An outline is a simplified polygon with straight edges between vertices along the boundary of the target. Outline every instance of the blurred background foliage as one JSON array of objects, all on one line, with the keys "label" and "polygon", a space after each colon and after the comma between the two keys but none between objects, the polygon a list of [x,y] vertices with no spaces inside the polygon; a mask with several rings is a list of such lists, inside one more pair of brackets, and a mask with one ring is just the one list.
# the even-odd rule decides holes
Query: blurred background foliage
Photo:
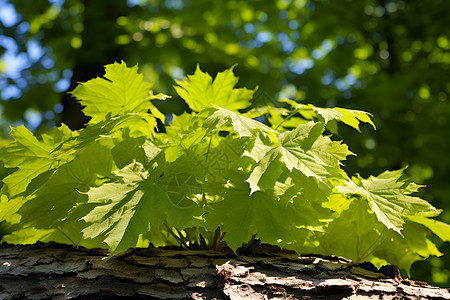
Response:
[{"label": "blurred background foliage", "polygon": [[[194,71],[196,65],[212,74],[236,64],[241,86],[252,88],[260,86],[255,101],[275,102],[280,98],[289,98],[323,107],[337,106],[370,111],[379,130],[375,132],[368,126],[363,127],[361,135],[340,127],[340,134],[358,158],[350,157],[345,166],[349,174],[357,172],[364,176],[407,166],[407,174],[419,183],[428,185],[420,195],[444,211],[439,218],[450,223],[450,135],[449,131],[450,109],[450,0],[342,0],[336,1],[314,0],[233,0],[221,1],[199,0],[128,0],[93,1],[89,0],[51,0],[47,1],[17,0],[0,0],[0,136],[7,137],[10,126],[24,125],[37,132],[64,122],[74,129],[81,128],[85,121],[76,103],[65,92],[74,88],[75,84],[103,74],[103,64],[124,60],[130,66],[138,63],[147,80],[155,83],[154,91],[174,95],[174,79],[180,79]],[[441,244],[440,250],[447,255],[414,264],[411,278],[449,287],[450,246]],[[181,113],[187,106],[175,95],[173,100],[158,104],[163,113]],[[5,171],[0,165],[0,178]]]}]

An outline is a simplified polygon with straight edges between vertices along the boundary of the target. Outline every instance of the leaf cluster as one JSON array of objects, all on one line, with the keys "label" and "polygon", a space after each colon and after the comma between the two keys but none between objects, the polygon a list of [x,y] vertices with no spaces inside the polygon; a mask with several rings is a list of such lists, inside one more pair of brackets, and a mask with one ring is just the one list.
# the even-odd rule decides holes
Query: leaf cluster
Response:
[{"label": "leaf cluster", "polygon": [[[357,175],[350,178],[342,167],[347,155],[354,155],[337,136],[337,121],[359,130],[360,122],[373,125],[370,113],[340,108],[321,108],[284,99],[287,109],[271,105],[255,106],[254,90],[234,87],[238,81],[231,68],[219,73],[214,79],[199,68],[182,81],[177,81],[176,90],[193,112],[170,116],[172,120],[158,131],[158,120],[163,124],[166,117],[157,110],[150,100],[170,98],[165,95],[153,95],[151,87],[138,72],[137,67],[128,68],[124,62],[106,65],[104,78],[97,78],[80,84],[72,93],[84,107],[85,114],[93,118],[83,130],[71,131],[65,126],[55,127],[38,136],[21,126],[11,130],[14,141],[1,147],[0,157],[10,174],[3,178],[0,207],[0,220],[8,225],[9,232],[2,240],[11,243],[33,243],[37,241],[53,241],[89,247],[106,247],[113,256],[132,247],[161,246],[181,242],[186,246],[195,243],[217,248],[221,238],[233,251],[255,238],[299,253],[336,254],[357,261],[370,261],[379,266],[388,263],[397,265],[407,271],[414,261],[441,254],[430,239],[430,232],[447,242],[450,237],[450,226],[431,219],[440,212],[426,201],[411,195],[420,187],[403,177],[402,170],[390,171],[364,179]],[[262,116],[267,120],[264,124],[254,118]]]}]

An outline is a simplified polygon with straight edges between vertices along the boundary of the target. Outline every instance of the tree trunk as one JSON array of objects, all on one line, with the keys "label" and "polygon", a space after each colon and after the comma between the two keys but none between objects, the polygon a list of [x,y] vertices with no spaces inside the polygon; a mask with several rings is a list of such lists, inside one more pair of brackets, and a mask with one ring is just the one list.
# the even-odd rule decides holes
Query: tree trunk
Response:
[{"label": "tree trunk", "polygon": [[[83,32],[81,33],[82,45],[75,53],[75,63],[73,67],[73,73],[69,90],[72,91],[80,82],[84,82],[104,74],[104,65],[123,59],[123,48],[115,43],[115,37],[126,32],[117,26],[116,21],[118,17],[126,14],[127,8],[126,1],[103,1],[81,0],[84,8],[83,21]],[[64,108],[61,117],[61,123],[65,124],[72,130],[78,130],[84,127],[89,120],[82,112],[82,106],[69,93],[65,93],[62,100]]]},{"label": "tree trunk", "polygon": [[38,243],[34,245],[13,245],[1,244],[0,249],[0,299],[344,299],[450,299],[450,290],[430,286],[425,283],[401,279],[396,268],[391,266],[377,270],[370,264],[356,265],[342,258],[336,257],[299,257],[290,252],[280,251],[261,252],[256,256],[236,256],[229,252],[189,250],[159,249],[152,248],[131,250],[117,257],[106,260],[105,250],[77,248],[64,245]]}]

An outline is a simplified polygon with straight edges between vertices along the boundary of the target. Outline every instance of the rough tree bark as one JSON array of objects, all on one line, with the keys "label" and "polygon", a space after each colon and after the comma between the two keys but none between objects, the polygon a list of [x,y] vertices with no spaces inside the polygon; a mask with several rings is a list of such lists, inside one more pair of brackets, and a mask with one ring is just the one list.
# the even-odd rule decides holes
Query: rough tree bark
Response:
[{"label": "rough tree bark", "polygon": [[377,270],[370,264],[357,265],[338,257],[298,257],[292,253],[279,251],[272,249],[252,253],[257,256],[244,255],[236,256],[229,252],[163,249],[135,249],[106,261],[105,250],[76,248],[70,246],[51,244],[40,244],[24,246],[4,245],[0,245],[0,299],[450,299],[450,290],[430,286],[425,283],[412,281],[400,277],[396,268],[391,266]]}]

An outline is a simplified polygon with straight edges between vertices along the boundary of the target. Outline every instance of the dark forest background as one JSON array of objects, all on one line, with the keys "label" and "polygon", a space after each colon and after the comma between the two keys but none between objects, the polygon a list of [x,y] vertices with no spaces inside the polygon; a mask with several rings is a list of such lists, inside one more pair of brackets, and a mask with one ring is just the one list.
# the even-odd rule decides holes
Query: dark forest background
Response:
[{"label": "dark forest background", "polygon": [[[439,219],[450,223],[450,213],[450,0],[342,0],[336,1],[302,0],[247,1],[241,0],[214,1],[206,0],[125,1],[61,0],[44,1],[20,0],[0,0],[0,136],[7,138],[10,126],[25,125],[36,132],[63,122],[73,129],[81,128],[86,121],[78,105],[66,92],[72,90],[76,84],[103,74],[103,65],[123,59],[129,66],[138,64],[146,79],[154,84],[154,91],[175,95],[173,81],[193,72],[197,64],[212,75],[238,63],[235,72],[240,78],[240,85],[252,88],[258,85],[257,99],[275,103],[281,97],[325,107],[336,106],[369,111],[374,115],[377,131],[364,125],[361,133],[342,127],[340,133],[352,151],[360,155],[347,159],[346,169],[349,174],[360,173],[363,177],[408,166],[406,173],[416,182],[428,186],[419,193],[435,206],[444,209]],[[442,244],[439,249],[447,255],[414,264],[411,274],[413,279],[424,280],[434,285],[449,286],[450,269],[450,246]],[[175,96],[171,101],[156,103],[164,114],[181,113],[187,106]]]}]

